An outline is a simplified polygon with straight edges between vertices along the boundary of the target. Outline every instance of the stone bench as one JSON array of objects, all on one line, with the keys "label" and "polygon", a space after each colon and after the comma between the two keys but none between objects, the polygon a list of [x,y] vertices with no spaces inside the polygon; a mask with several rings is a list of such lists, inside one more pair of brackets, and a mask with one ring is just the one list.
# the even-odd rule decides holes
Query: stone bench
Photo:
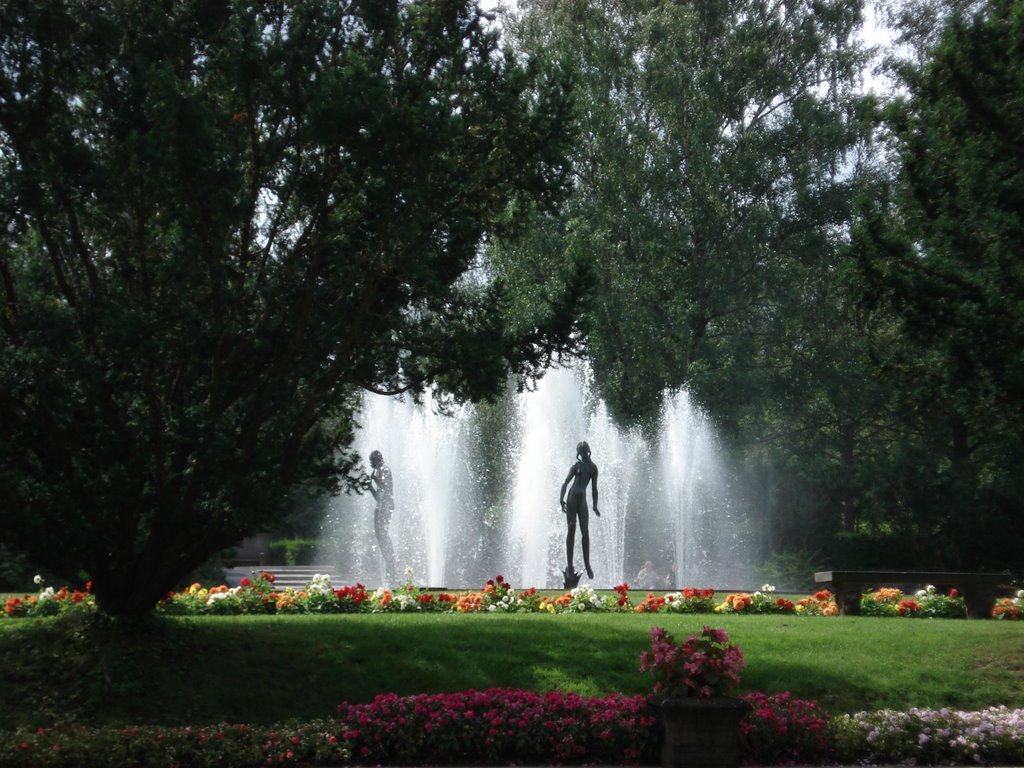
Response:
[{"label": "stone bench", "polygon": [[944,592],[955,587],[964,599],[968,618],[988,618],[994,602],[1002,592],[1012,589],[1010,573],[943,572],[909,571],[835,570],[815,572],[815,582],[829,585],[833,593],[841,615],[860,615],[860,599],[865,590],[893,586],[903,589],[932,585]]}]

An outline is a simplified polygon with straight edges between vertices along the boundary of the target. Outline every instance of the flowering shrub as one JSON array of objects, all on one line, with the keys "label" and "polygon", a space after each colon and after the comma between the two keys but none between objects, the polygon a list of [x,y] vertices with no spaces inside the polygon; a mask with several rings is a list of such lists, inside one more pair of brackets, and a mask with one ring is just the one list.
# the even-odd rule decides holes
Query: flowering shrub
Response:
[{"label": "flowering shrub", "polygon": [[810,765],[828,763],[832,748],[828,736],[829,717],[815,701],[795,699],[788,691],[777,694],[751,693],[739,697],[751,704],[752,709],[740,723],[740,733],[745,762],[764,765],[777,764],[797,764]]},{"label": "flowering shrub", "polygon": [[825,589],[815,592],[812,596],[798,600],[796,604],[795,613],[803,615],[839,616],[839,611],[838,604],[830,591]]},{"label": "flowering shrub", "polygon": [[964,600],[955,588],[944,594],[931,585],[927,587],[915,593],[915,600],[918,606],[918,615],[924,617],[953,618],[966,618],[966,608]]},{"label": "flowering shrub", "polygon": [[613,589],[617,595],[616,601],[614,607],[619,610],[629,610],[631,606],[629,595],[629,586],[627,582],[613,587]]},{"label": "flowering shrub", "polygon": [[409,696],[381,695],[368,704],[341,703],[338,708],[339,732],[357,763],[382,765],[421,764],[445,765],[458,764],[504,765],[511,764],[630,764],[656,762],[657,733],[654,715],[648,712],[644,696],[593,698],[558,692],[541,694],[515,689],[491,689],[484,691]]},{"label": "flowering shrub", "polygon": [[95,609],[95,599],[91,592],[91,582],[86,583],[84,591],[76,589],[72,590],[65,586],[56,591],[51,587],[43,587],[44,579],[38,575],[33,580],[41,589],[37,596],[26,594],[21,597],[10,597],[5,602],[4,615],[8,617],[42,617],[77,612],[88,612]]},{"label": "flowering shrub", "polygon": [[775,587],[770,584],[764,584],[760,590],[753,593],[733,593],[728,595],[723,603],[713,609],[718,613],[795,613],[796,606],[791,600],[775,595]]},{"label": "flowering shrub", "polygon": [[334,596],[338,603],[338,612],[357,612],[361,610],[363,605],[368,601],[369,596],[365,588],[360,582],[353,586],[347,586],[334,590]]},{"label": "flowering shrub", "polygon": [[569,600],[565,607],[565,611],[569,613],[576,613],[588,611],[601,611],[605,609],[608,599],[596,593],[590,585],[586,585],[574,588],[569,593]]},{"label": "flowering shrub", "polygon": [[671,697],[692,697],[705,698],[728,695],[739,683],[739,674],[746,665],[740,647],[729,643],[727,632],[705,626],[701,632],[690,636],[680,645],[676,645],[671,636],[662,627],[653,627],[650,632],[651,650],[642,652],[640,659],[640,672],[650,671],[655,678],[654,692]]},{"label": "flowering shrub", "polygon": [[903,591],[893,588],[883,588],[862,596],[860,608],[863,616],[896,616],[900,615],[898,611],[899,603],[905,599]]},{"label": "flowering shrub", "polygon": [[1021,620],[1024,615],[1024,590],[1019,590],[1013,598],[1002,598],[997,601],[992,610],[992,617],[997,619],[1008,620]]},{"label": "flowering shrub", "polygon": [[652,593],[648,593],[646,597],[634,608],[635,612],[640,613],[657,613],[663,610],[666,602],[664,597],[656,596]]},{"label": "flowering shrub", "polygon": [[220,724],[207,727],[166,728],[153,726],[121,728],[108,727],[92,729],[68,724],[47,728],[16,731],[0,742],[0,764],[8,768],[35,767],[60,768],[105,768],[109,766],[174,766],[247,768],[279,763],[332,766],[348,761],[348,749],[336,734],[336,725],[332,721],[322,720],[298,725],[258,726]]},{"label": "flowering shrub", "polygon": [[665,594],[665,611],[673,613],[711,613],[714,609],[714,590],[686,588],[679,592]]},{"label": "flowering shrub", "polygon": [[635,612],[686,613],[708,613],[714,611],[714,590],[688,588],[678,592],[667,593],[662,597],[657,597],[652,593],[648,593],[647,597],[635,608]]},{"label": "flowering shrub", "polygon": [[[298,612],[299,596],[291,590],[276,592],[273,585],[275,577],[267,572],[261,572],[253,579],[243,578],[239,586],[230,588],[224,585],[207,588],[196,582],[181,592],[169,594],[157,607],[158,612],[170,614],[261,614],[279,612]],[[304,604],[309,594],[303,590],[302,599]]]},{"label": "flowering shrub", "polygon": [[901,590],[894,588],[882,588],[862,596],[860,604],[862,615],[873,616],[884,616],[962,618],[966,618],[966,609],[964,601],[956,589],[951,589],[948,594],[941,593],[931,584],[915,593],[913,597],[906,596]]},{"label": "flowering shrub", "polygon": [[887,710],[838,716],[830,724],[830,732],[839,761],[852,763],[965,764],[1024,765],[1024,710],[1012,710],[1005,707],[995,707],[977,712],[964,712],[948,710],[912,709],[906,713]]}]

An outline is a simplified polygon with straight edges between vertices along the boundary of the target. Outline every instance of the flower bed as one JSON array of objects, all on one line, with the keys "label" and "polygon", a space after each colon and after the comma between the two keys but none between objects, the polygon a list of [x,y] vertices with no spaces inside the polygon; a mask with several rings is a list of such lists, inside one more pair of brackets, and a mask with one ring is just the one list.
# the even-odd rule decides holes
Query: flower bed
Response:
[{"label": "flower bed", "polygon": [[[207,587],[197,583],[169,595],[155,607],[157,613],[167,615],[202,615],[375,612],[443,612],[458,613],[491,612],[571,613],[596,612],[762,614],[788,614],[802,616],[837,616],[839,612],[833,595],[826,589],[795,601],[775,594],[775,588],[769,583],[753,593],[730,593],[718,602],[714,590],[690,588],[658,595],[648,592],[635,603],[627,583],[614,587],[614,596],[601,594],[587,584],[556,596],[542,595],[535,587],[517,591],[500,575],[488,581],[481,590],[456,592],[432,592],[415,585],[409,572],[405,584],[369,591],[361,584],[335,587],[327,575],[315,575],[303,589],[275,589],[273,574],[261,571],[234,588],[223,585]],[[862,597],[861,608],[863,615],[916,618],[965,618],[964,600],[953,590],[943,595],[930,586],[910,597],[892,588],[880,589]],[[7,599],[3,615],[9,618],[49,616],[76,611],[94,611],[97,605],[87,583],[84,590],[45,587],[37,594]],[[992,617],[1006,620],[1024,619],[1024,589],[1012,597],[1000,598],[993,607]]]},{"label": "flower bed", "polygon": [[0,764],[7,768],[107,768],[114,766],[191,767],[253,768],[270,764],[337,765],[350,761],[350,751],[337,735],[338,724],[330,719],[300,724],[284,724],[272,726],[253,726],[223,723],[205,727],[164,728],[155,726],[90,728],[68,724],[2,734],[0,741]]},{"label": "flower bed", "polygon": [[1013,598],[1002,598],[998,600],[993,608],[992,614],[993,618],[1004,620],[1021,620],[1024,616],[1024,590],[1019,590]]},{"label": "flower bed", "polygon": [[368,704],[340,704],[338,710],[341,734],[357,763],[382,765],[537,764],[632,764],[656,762],[657,738],[654,714],[648,710],[645,696],[584,697],[558,692],[541,694],[515,689],[495,689],[457,693],[411,696],[381,695]]},{"label": "flower bed", "polygon": [[913,709],[907,712],[885,710],[845,715],[833,719],[830,729],[837,759],[862,763],[937,764],[1024,765],[1024,710],[994,707],[976,712],[966,712],[943,709]]},{"label": "flower bed", "polygon": [[84,590],[70,589],[66,586],[55,591],[53,587],[43,587],[43,578],[37,575],[33,581],[41,588],[37,595],[26,594],[21,597],[13,596],[6,600],[3,616],[11,618],[24,617],[43,617],[78,611],[95,611],[95,599],[91,592],[91,581],[86,584]]},{"label": "flower bed", "polygon": [[[0,740],[0,765],[7,767],[89,768],[115,765],[248,767],[272,764],[298,764],[310,766],[364,765],[657,764],[658,728],[645,696],[584,697],[556,692],[541,694],[513,689],[410,696],[383,695],[366,704],[340,704],[335,718],[271,726],[221,725],[185,728],[136,727],[90,728],[72,725],[3,734]],[[752,693],[741,696],[753,706],[739,728],[744,763],[755,765],[899,764],[1024,765],[1024,711],[999,707],[977,712],[939,710],[883,711],[828,717],[815,702],[797,699],[785,692],[774,695]]]},{"label": "flower bed", "polygon": [[964,600],[955,588],[944,594],[940,592],[930,585],[920,590],[912,596],[905,595],[901,590],[893,588],[882,588],[863,596],[860,605],[862,615],[873,616],[893,616],[929,618],[966,618],[966,608]]}]

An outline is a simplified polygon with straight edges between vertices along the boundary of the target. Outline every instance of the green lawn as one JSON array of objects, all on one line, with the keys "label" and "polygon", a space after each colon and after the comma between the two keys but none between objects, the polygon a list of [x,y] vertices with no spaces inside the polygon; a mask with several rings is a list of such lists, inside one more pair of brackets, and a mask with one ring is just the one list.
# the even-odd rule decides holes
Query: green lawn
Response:
[{"label": "green lawn", "polygon": [[254,723],[331,715],[339,700],[365,701],[382,692],[413,693],[503,687],[570,690],[586,695],[647,692],[651,682],[636,669],[651,625],[662,625],[681,638],[706,623],[727,629],[748,660],[743,689],[770,692],[789,690],[801,697],[818,699],[832,712],[945,705],[973,709],[996,703],[1024,707],[1024,622],[772,616],[678,616],[642,614],[539,615],[360,614],[316,616],[156,618],[128,628],[82,620],[0,620],[0,729],[70,720],[88,723],[204,724],[221,721]]}]

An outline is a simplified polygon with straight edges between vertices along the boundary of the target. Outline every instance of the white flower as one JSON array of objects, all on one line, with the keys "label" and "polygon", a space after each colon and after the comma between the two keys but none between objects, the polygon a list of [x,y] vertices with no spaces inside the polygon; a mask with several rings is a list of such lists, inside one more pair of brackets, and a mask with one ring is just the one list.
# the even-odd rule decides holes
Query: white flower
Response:
[{"label": "white flower", "polygon": [[776,591],[776,587],[772,585],[767,583],[762,586],[761,591],[771,593]]},{"label": "white flower", "polygon": [[48,600],[51,600],[55,598],[53,587],[48,587],[39,593],[38,600],[41,602]]},{"label": "white flower", "polygon": [[307,591],[325,596],[329,596],[333,594],[330,576],[329,574],[322,574],[316,573],[307,585]]},{"label": "white flower", "polygon": [[220,592],[216,593],[210,594],[207,600],[207,606],[212,605],[216,602],[229,596],[229,592]]},{"label": "white flower", "polygon": [[33,580],[36,585],[41,585],[44,581],[40,574],[36,574]]}]

